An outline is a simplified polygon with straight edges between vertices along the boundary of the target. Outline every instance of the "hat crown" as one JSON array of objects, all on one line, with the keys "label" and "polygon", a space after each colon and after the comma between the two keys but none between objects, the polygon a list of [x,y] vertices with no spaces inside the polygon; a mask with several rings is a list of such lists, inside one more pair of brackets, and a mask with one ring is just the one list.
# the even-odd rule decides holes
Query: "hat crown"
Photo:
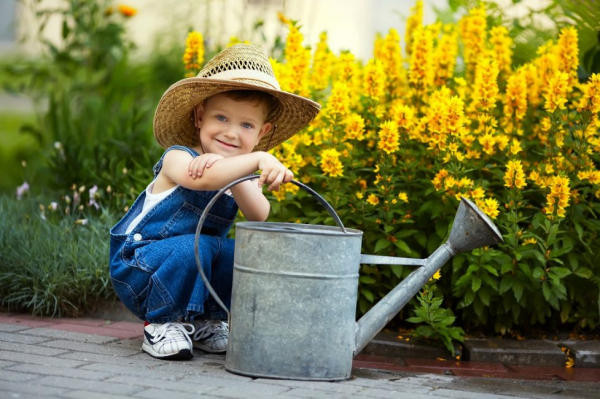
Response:
[{"label": "hat crown", "polygon": [[260,86],[264,86],[265,83],[277,90],[280,89],[270,62],[268,58],[260,48],[256,46],[245,44],[236,44],[224,50],[209,61],[198,74],[197,77],[219,79],[246,81],[257,81]]}]

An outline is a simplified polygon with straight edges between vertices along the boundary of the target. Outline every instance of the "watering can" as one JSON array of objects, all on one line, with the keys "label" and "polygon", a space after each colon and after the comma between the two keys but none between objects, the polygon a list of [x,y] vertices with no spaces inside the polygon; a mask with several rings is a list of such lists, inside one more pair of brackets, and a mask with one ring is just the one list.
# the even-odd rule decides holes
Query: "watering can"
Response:
[{"label": "watering can", "polygon": [[[503,242],[500,232],[490,219],[469,200],[462,198],[448,239],[426,259],[415,259],[361,254],[362,231],[346,228],[330,205],[317,192],[297,181],[290,182],[311,193],[326,209],[338,226],[261,222],[241,222],[236,224],[236,231],[231,312],[224,305],[204,275],[198,251],[201,228],[211,207],[224,192],[238,183],[260,177],[253,175],[236,180],[219,191],[208,204],[201,215],[196,232],[195,251],[199,271],[213,297],[228,314],[230,329],[225,368],[230,372],[247,376],[284,379],[333,381],[351,378],[352,360],[368,343],[409,301],[448,260],[458,253]],[[417,266],[415,270],[355,323],[360,264],[401,265]]]}]

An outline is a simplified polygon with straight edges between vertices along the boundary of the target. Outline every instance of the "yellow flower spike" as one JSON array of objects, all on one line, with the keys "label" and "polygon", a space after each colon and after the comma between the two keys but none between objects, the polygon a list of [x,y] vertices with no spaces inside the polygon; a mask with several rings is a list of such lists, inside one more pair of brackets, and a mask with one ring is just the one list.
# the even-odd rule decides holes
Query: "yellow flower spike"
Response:
[{"label": "yellow flower spike", "polygon": [[186,40],[185,49],[183,57],[183,61],[186,72],[185,77],[191,77],[196,76],[200,69],[204,61],[204,43],[202,34],[196,31],[193,31],[188,33]]},{"label": "yellow flower spike", "polygon": [[473,76],[476,68],[476,61],[480,54],[484,53],[487,25],[485,5],[481,2],[480,6],[469,10],[469,14],[463,17],[459,22],[459,29],[462,40],[464,44],[464,53],[465,63],[467,66],[468,76]]},{"label": "yellow flower spike", "polygon": [[490,31],[490,37],[489,41],[492,46],[492,50],[500,72],[504,72],[509,73],[512,60],[512,49],[513,41],[510,37],[507,28],[503,26],[495,26]]},{"label": "yellow flower spike", "polygon": [[378,148],[379,149],[387,153],[388,155],[398,150],[399,148],[399,139],[398,126],[395,121],[387,121],[380,125]]},{"label": "yellow flower spike", "polygon": [[344,122],[346,137],[348,139],[361,141],[365,139],[365,122],[363,118],[359,114],[355,113],[350,113]]},{"label": "yellow flower spike", "polygon": [[492,219],[496,219],[499,214],[499,204],[496,199],[490,198],[486,198],[482,203],[480,207],[482,211],[486,214]]},{"label": "yellow flower spike", "polygon": [[366,95],[371,98],[377,100],[381,98],[384,95],[386,83],[385,76],[385,72],[383,64],[380,60],[370,59],[364,69],[363,84],[363,88]]},{"label": "yellow flower spike", "polygon": [[513,188],[514,187],[520,189],[526,187],[525,176],[521,162],[522,161],[516,160],[510,160],[508,163],[507,170],[504,176],[505,186],[509,188]]},{"label": "yellow flower spike", "polygon": [[411,50],[412,57],[410,58],[408,75],[411,86],[420,92],[426,90],[433,85],[434,78],[433,59],[433,38],[431,32],[422,26],[418,26],[414,32],[414,37]]},{"label": "yellow flower spike", "polygon": [[489,57],[483,57],[477,65],[472,98],[474,107],[479,110],[489,112],[495,108],[499,90],[497,81],[498,73],[499,72],[497,62]]},{"label": "yellow flower spike", "polygon": [[325,113],[335,118],[344,118],[348,114],[350,107],[350,90],[345,81],[336,81],[333,86],[331,93],[326,105],[325,109]]},{"label": "yellow flower spike", "polygon": [[577,71],[579,64],[579,58],[578,37],[577,30],[572,26],[561,29],[556,47],[555,48],[555,53],[558,59],[558,69],[562,72],[566,73],[568,77],[567,87],[570,92],[577,81]]},{"label": "yellow flower spike", "polygon": [[331,78],[335,55],[331,52],[327,43],[328,38],[326,32],[322,32],[319,37],[319,42],[316,48],[313,59],[312,68],[310,72],[310,83],[313,89],[318,90],[324,90],[329,84],[330,77]]},{"label": "yellow flower spike", "polygon": [[410,14],[406,22],[405,34],[406,50],[407,54],[411,55],[412,50],[413,36],[415,30],[418,26],[422,26],[423,22],[423,4],[422,0],[417,0],[414,6],[410,10]]}]

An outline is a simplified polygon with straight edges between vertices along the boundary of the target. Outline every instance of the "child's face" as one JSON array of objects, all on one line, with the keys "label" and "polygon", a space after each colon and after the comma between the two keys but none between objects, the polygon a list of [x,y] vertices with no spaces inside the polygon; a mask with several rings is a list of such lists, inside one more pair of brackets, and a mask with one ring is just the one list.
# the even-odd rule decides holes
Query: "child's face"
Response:
[{"label": "child's face", "polygon": [[215,153],[227,157],[250,153],[262,138],[271,128],[271,123],[265,123],[266,113],[265,106],[257,101],[236,101],[220,93],[207,99],[196,107],[196,126],[200,128],[200,139],[202,150],[206,153]]}]

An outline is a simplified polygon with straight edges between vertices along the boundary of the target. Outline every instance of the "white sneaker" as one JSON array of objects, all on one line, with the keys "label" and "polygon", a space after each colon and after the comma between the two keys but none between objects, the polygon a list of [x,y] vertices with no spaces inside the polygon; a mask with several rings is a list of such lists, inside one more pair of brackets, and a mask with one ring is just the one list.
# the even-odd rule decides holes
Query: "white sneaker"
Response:
[{"label": "white sneaker", "polygon": [[171,322],[163,324],[147,324],[144,328],[144,340],[142,345],[142,349],[153,357],[160,359],[189,359],[193,357],[193,352],[192,343],[189,335],[193,334],[195,330],[193,325],[185,323],[180,323]]},{"label": "white sneaker", "polygon": [[229,327],[227,323],[216,320],[198,320],[193,322],[193,325],[195,329],[195,333],[192,334],[193,346],[194,347],[210,353],[222,353],[227,351]]}]

